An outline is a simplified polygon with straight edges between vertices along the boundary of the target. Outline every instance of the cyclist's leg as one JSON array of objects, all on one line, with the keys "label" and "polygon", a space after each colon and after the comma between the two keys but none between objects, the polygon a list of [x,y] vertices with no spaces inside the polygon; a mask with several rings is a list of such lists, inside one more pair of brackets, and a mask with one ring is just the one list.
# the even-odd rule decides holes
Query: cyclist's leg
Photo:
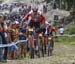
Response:
[{"label": "cyclist's leg", "polygon": [[50,56],[52,56],[52,53],[54,46],[53,38],[51,38],[50,43]]},{"label": "cyclist's leg", "polygon": [[44,36],[44,49],[46,55],[47,45],[47,36]]}]

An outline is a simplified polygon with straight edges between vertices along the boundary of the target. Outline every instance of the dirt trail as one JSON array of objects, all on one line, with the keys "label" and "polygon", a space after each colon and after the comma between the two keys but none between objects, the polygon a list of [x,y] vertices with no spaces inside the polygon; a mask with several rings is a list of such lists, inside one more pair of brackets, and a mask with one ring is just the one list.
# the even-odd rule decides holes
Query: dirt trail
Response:
[{"label": "dirt trail", "polygon": [[59,45],[55,45],[55,50],[54,48],[53,56],[48,57],[44,57],[43,59],[43,57],[34,59],[29,59],[17,60],[13,60],[3,64],[73,64],[74,63],[75,64],[75,45],[70,45],[58,44]]}]

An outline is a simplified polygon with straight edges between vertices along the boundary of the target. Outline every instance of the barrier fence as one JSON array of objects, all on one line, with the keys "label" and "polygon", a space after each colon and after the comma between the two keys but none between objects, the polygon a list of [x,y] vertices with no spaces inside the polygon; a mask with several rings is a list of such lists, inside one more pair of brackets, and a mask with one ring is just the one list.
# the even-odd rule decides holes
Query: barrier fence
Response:
[{"label": "barrier fence", "polygon": [[[24,40],[18,40],[17,42],[13,42],[9,44],[0,44],[0,48],[3,47],[1,48],[6,47],[10,47],[19,43],[26,42],[27,42],[28,39]],[[74,37],[75,35],[55,35],[54,38],[55,36],[60,37]],[[35,38],[34,40],[36,40]]]}]

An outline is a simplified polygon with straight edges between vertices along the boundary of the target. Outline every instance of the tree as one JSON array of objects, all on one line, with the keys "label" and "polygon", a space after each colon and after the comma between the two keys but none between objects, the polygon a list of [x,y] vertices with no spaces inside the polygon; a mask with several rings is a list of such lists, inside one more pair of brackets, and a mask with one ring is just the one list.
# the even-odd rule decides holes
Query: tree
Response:
[{"label": "tree", "polygon": [[74,0],[62,0],[65,4],[65,6],[67,10],[72,10],[70,9],[74,7],[74,2],[75,4]]},{"label": "tree", "polygon": [[48,3],[49,3],[53,0],[44,0]]}]

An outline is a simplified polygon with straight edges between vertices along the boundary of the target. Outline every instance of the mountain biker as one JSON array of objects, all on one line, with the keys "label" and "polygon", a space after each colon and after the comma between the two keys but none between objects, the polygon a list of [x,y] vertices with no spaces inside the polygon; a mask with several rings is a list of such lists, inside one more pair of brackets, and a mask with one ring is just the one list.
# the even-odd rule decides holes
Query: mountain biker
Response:
[{"label": "mountain biker", "polygon": [[40,28],[40,25],[44,25],[45,23],[45,18],[43,14],[37,9],[39,8],[33,8],[30,12],[25,15],[21,22],[21,26],[23,24],[24,20],[29,20],[29,22],[28,22],[30,27]]}]

